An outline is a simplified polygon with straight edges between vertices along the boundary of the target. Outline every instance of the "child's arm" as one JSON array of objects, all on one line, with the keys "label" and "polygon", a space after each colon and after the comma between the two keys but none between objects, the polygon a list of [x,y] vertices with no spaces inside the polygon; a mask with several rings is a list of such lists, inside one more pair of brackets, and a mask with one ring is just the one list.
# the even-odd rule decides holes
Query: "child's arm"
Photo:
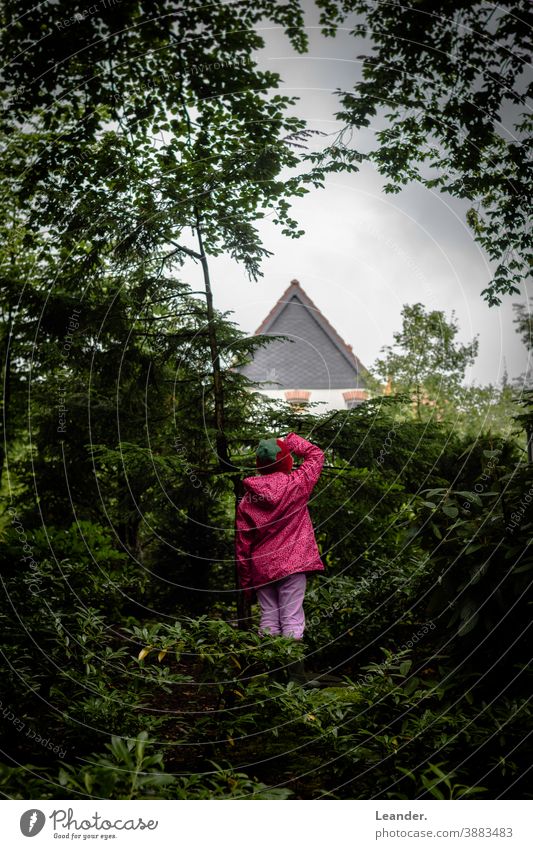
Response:
[{"label": "child's arm", "polygon": [[304,461],[298,469],[291,473],[291,478],[296,480],[303,486],[308,496],[311,493],[320,476],[324,462],[324,453],[320,448],[294,433],[290,433],[284,440],[286,445],[289,450],[298,456],[303,457]]},{"label": "child's arm", "polygon": [[253,593],[252,586],[251,563],[251,551],[255,528],[251,524],[249,518],[245,512],[241,507],[241,502],[239,501],[236,513],[235,536],[235,556],[240,585],[244,589],[246,597],[251,600]]}]

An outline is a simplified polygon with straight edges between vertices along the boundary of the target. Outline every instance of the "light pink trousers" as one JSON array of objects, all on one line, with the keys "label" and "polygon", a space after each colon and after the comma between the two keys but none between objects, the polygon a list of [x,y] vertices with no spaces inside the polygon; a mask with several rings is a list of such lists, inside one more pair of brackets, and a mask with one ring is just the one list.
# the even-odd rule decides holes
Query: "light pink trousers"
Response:
[{"label": "light pink trousers", "polygon": [[263,635],[268,632],[275,635],[291,636],[298,639],[302,638],[305,626],[305,619],[303,605],[306,588],[306,572],[298,572],[259,588],[256,590],[261,612],[259,634]]}]

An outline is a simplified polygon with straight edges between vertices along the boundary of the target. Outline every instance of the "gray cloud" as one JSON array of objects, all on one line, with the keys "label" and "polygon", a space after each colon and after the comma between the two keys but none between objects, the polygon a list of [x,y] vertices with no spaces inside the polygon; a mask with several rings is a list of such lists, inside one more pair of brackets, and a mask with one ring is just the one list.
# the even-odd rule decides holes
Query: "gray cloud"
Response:
[{"label": "gray cloud", "polygon": [[[212,263],[217,307],[233,311],[235,319],[246,332],[253,332],[294,276],[367,367],[374,363],[381,346],[392,343],[392,333],[400,328],[402,304],[420,301],[428,308],[456,312],[462,342],[479,333],[480,345],[478,359],[467,375],[467,383],[499,383],[506,365],[510,378],[517,377],[526,370],[527,353],[513,324],[513,303],[526,302],[528,293],[525,284],[520,296],[507,297],[501,307],[489,308],[480,293],[492,276],[487,258],[473,240],[464,220],[466,204],[412,184],[398,195],[385,195],[382,191],[382,178],[368,166],[355,175],[331,175],[324,190],[313,191],[293,205],[294,214],[306,235],[296,241],[285,238],[267,221],[258,223],[266,247],[275,254],[263,264],[264,278],[254,285],[233,262],[222,256]],[[281,92],[300,97],[295,112],[306,119],[311,128],[334,134],[340,127],[333,118],[337,105],[335,88],[350,88],[360,72],[360,64],[355,58],[363,49],[344,31],[334,40],[321,37],[315,18],[309,14],[310,53],[302,57],[294,53],[278,28],[262,28],[267,47],[259,53],[262,66],[280,73],[283,82]],[[361,135],[358,144],[366,142]]]}]

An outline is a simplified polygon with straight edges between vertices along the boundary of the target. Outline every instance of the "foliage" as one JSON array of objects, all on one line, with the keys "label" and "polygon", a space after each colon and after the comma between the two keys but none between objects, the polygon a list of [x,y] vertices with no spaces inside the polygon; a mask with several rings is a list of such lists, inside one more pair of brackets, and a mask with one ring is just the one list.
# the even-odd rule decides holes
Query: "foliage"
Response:
[{"label": "foliage", "polygon": [[466,785],[452,782],[452,779],[456,776],[456,772],[447,773],[441,768],[446,765],[444,763],[436,764],[429,763],[427,768],[423,771],[419,778],[407,769],[400,768],[414,783],[415,788],[419,786],[420,779],[427,793],[431,796],[438,799],[450,799],[463,798],[486,792],[487,788],[482,786],[474,787],[469,787]]},{"label": "foliage", "polygon": [[[529,543],[525,542],[532,526],[531,496],[526,502],[523,495],[531,491],[533,480],[530,465],[518,466],[510,473],[499,462],[501,448],[490,451],[485,450],[485,466],[472,490],[442,489],[428,490],[424,495],[428,499],[421,508],[420,519],[422,526],[429,525],[433,534],[438,538],[438,551],[433,558],[439,576],[429,607],[446,618],[446,627],[456,629],[459,636],[470,635],[470,641],[477,647],[498,642],[500,646],[513,644],[515,657],[521,652],[528,621],[526,611],[531,593],[530,573],[533,567]],[[518,512],[512,508],[519,503],[521,498],[524,509]],[[513,539],[514,531],[520,527],[520,535]]]},{"label": "foliage", "polygon": [[[457,429],[452,417],[414,419],[409,410],[411,386],[442,379],[465,417],[480,399],[490,407],[492,396],[465,396],[457,385],[477,345],[457,346],[455,323],[415,305],[404,313],[410,330],[397,338],[406,350],[389,358],[406,391],[328,415],[301,413],[253,394],[235,368],[266,341],[246,337],[213,303],[207,258],[227,251],[256,279],[266,251],[254,223],[267,214],[293,238],[300,233],[289,204],[331,171],[356,168],[359,152],[331,148],[323,155],[306,155],[307,128],[291,115],[292,100],[278,93],[280,78],[257,67],[253,52],[263,44],[258,23],[271,20],[301,52],[307,43],[300,6],[263,0],[236,4],[156,3],[148,11],[132,0],[79,17],[66,2],[2,9],[13,38],[3,36],[6,107],[0,123],[5,247],[0,256],[3,405],[1,604],[3,674],[0,698],[6,736],[0,786],[5,797],[167,799],[405,798],[409,795],[502,797],[531,792],[524,783],[531,757],[522,740],[524,723],[531,720],[526,638],[530,600],[531,469],[508,432],[509,395],[502,392],[492,426]],[[260,436],[299,431],[325,448],[325,467],[310,508],[327,569],[308,586],[306,641],[257,635],[257,607],[246,621],[236,618],[232,542],[235,495]],[[289,665],[304,658],[317,674],[331,669],[341,684],[309,692],[288,679]],[[185,261],[202,264],[205,299],[193,288]],[[384,11],[383,38],[398,15],[410,22],[411,6]],[[220,464],[221,423],[232,466]],[[528,403],[516,424],[531,424]],[[402,181],[412,151],[396,170]],[[413,371],[404,351],[420,358]],[[508,237],[514,246],[520,217]]]},{"label": "foliage", "polygon": [[[519,293],[522,280],[528,273],[531,260],[531,235],[528,229],[530,205],[531,163],[529,154],[532,124],[525,107],[533,89],[526,70],[531,62],[531,7],[527,0],[505,0],[497,5],[483,0],[462,0],[451,5],[416,0],[400,3],[375,4],[369,0],[317,0],[324,31],[332,36],[346,21],[354,37],[366,39],[361,78],[352,91],[339,92],[341,107],[338,116],[346,127],[333,146],[340,149],[347,146],[363,160],[369,160],[386,179],[385,192],[397,192],[412,180],[470,203],[466,218],[476,240],[495,264],[492,280],[482,293],[490,305],[500,304],[502,295]],[[362,138],[354,133],[376,121],[375,140],[368,149],[352,148],[351,138]]]},{"label": "foliage", "polygon": [[376,360],[375,368],[379,376],[386,380],[390,378],[394,389],[413,395],[417,418],[421,418],[423,405],[431,404],[431,412],[449,413],[465,374],[466,368],[474,362],[478,349],[477,337],[469,344],[458,344],[455,338],[459,329],[453,313],[448,321],[443,312],[435,310],[427,312],[421,303],[411,305],[404,305],[402,312],[402,330],[393,334],[394,345],[382,348],[384,356]]},{"label": "foliage", "polygon": [[[235,798],[270,799],[283,800],[292,795],[291,791],[281,788],[269,788],[264,784],[249,778],[246,774],[214,764],[215,768],[209,775],[175,776],[165,773],[162,753],[147,754],[148,736],[146,732],[141,732],[136,739],[126,740],[119,737],[112,737],[111,743],[106,745],[107,752],[103,755],[91,754],[89,763],[82,767],[66,764],[60,768],[58,775],[48,774],[29,780],[29,784],[36,798],[45,798],[149,799],[216,799]],[[10,798],[24,798],[26,794],[24,783],[28,781],[28,770],[3,768],[0,774],[0,787],[8,781],[14,786],[21,785],[21,790]]]},{"label": "foliage", "polygon": [[451,412],[458,429],[463,436],[467,436],[471,439],[484,432],[492,432],[495,436],[502,433],[515,438],[517,445],[524,445],[523,433],[517,428],[512,429],[512,421],[517,411],[516,402],[521,393],[519,388],[509,383],[505,375],[499,385],[489,384],[485,386],[472,385],[459,387],[456,396],[456,406]]}]

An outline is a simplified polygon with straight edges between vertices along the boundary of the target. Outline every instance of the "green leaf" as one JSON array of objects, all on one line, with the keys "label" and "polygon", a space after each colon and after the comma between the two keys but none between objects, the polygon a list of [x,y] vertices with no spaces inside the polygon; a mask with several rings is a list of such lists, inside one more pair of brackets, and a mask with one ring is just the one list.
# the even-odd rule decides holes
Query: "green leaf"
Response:
[{"label": "green leaf", "polygon": [[408,673],[411,668],[412,664],[412,660],[405,660],[400,663],[399,670],[400,674],[404,676]]},{"label": "green leaf", "polygon": [[441,770],[439,765],[430,763],[428,765],[431,771],[435,773],[439,778],[445,782],[449,782],[449,776]]},{"label": "green leaf", "polygon": [[470,491],[458,491],[457,494],[481,506],[482,502],[478,494]]},{"label": "green leaf", "polygon": [[461,616],[462,620],[457,632],[458,636],[464,636],[474,629],[479,619],[479,615],[477,612],[467,617],[466,615],[465,617]]},{"label": "green leaf", "polygon": [[435,536],[439,539],[442,539],[442,534],[440,530],[436,524],[432,523],[431,522],[431,527]]},{"label": "green leaf", "polygon": [[141,731],[137,737],[136,742],[136,753],[137,761],[141,762],[143,758],[145,749],[145,744],[149,734],[145,731]]},{"label": "green leaf", "polygon": [[130,754],[127,746],[124,740],[120,737],[116,736],[112,736],[111,743],[111,748],[113,753],[117,760],[127,764],[130,760]]},{"label": "green leaf", "polygon": [[469,544],[464,551],[464,555],[470,554],[479,549],[485,547],[483,543],[479,543],[475,544]]},{"label": "green leaf", "polygon": [[529,561],[529,562],[524,563],[521,565],[512,569],[513,574],[518,574],[529,571],[533,569],[533,561]]}]

